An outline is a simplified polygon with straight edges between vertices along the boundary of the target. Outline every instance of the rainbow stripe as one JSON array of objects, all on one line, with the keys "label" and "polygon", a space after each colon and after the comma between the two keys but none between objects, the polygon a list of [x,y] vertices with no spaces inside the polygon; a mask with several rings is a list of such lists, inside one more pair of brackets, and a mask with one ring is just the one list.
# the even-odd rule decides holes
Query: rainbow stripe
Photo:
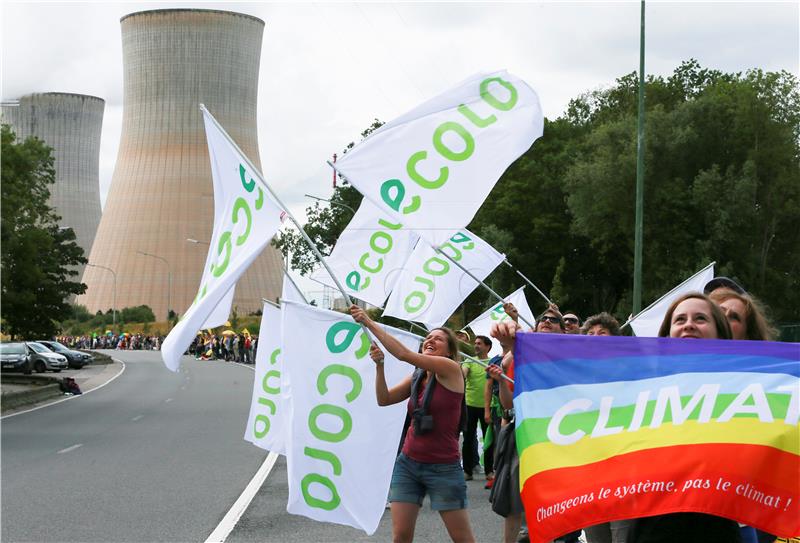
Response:
[{"label": "rainbow stripe", "polygon": [[520,484],[532,541],[550,541],[567,532],[607,521],[686,511],[702,512],[730,518],[786,537],[800,534],[800,344],[769,342],[519,334],[515,352],[515,398],[517,446],[520,454]]}]

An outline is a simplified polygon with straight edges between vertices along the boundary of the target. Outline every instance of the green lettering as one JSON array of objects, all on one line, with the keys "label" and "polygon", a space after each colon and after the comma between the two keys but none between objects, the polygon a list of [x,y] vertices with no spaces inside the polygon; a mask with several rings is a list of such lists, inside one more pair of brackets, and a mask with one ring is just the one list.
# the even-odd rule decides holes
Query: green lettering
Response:
[{"label": "green lettering", "polygon": [[247,202],[244,198],[240,197],[235,200],[232,212],[232,221],[235,225],[238,221],[238,210],[244,210],[247,220],[245,232],[237,238],[236,243],[237,246],[241,246],[245,242],[249,235],[251,229],[252,221],[251,211]]},{"label": "green lettering", "polygon": [[[391,249],[393,245],[393,240],[391,236],[385,232],[381,231],[376,231],[371,235],[369,242],[370,247],[376,252],[380,254],[387,254]],[[386,246],[382,247],[378,245],[379,238],[385,240],[385,245]]]},{"label": "green lettering", "polygon": [[[415,313],[421,309],[424,305],[426,300],[426,295],[419,291],[414,291],[405,298],[404,302],[404,306],[405,310],[409,313]],[[416,300],[416,303],[413,301]]]},{"label": "green lettering", "polygon": [[352,271],[346,276],[345,280],[345,284],[352,290],[357,291],[360,283],[361,275],[356,271]]},{"label": "green lettering", "polygon": [[[434,256],[427,260],[423,265],[423,271],[431,275],[436,276],[440,276],[444,275],[448,272],[450,267],[448,262],[438,257]],[[437,270],[432,267],[435,263],[439,265],[439,269]]]},{"label": "green lettering", "polygon": [[220,265],[213,263],[210,271],[214,277],[220,277],[225,271],[229,263],[231,254],[231,233],[227,231],[220,236],[218,244],[218,257],[222,252],[224,248],[225,252],[225,257],[222,264]]},{"label": "green lettering", "polygon": [[334,474],[338,476],[342,474],[342,466],[340,461],[336,455],[331,452],[309,447],[304,447],[304,453],[307,457],[322,461],[328,462],[330,464]]},{"label": "green lettering", "polygon": [[[352,429],[352,420],[348,411],[342,407],[329,404],[322,404],[314,407],[309,413],[308,422],[309,429],[314,436],[320,440],[332,443],[337,443],[342,441],[347,438]],[[329,415],[341,419],[341,429],[337,432],[330,432],[320,429],[317,423],[317,418],[322,415]]]},{"label": "green lettering", "polygon": [[416,169],[418,163],[427,158],[427,152],[423,150],[412,154],[407,161],[407,173],[411,179],[423,188],[430,189],[435,189],[441,187],[447,180],[450,172],[446,166],[441,166],[439,177],[434,180],[428,180],[418,173]]},{"label": "green lettering", "polygon": [[[381,198],[387,205],[396,211],[401,212],[400,207],[405,196],[405,188],[402,182],[398,179],[391,179],[384,182],[381,186]],[[421,201],[419,197],[415,195],[411,199],[411,203],[402,209],[402,214],[408,214],[414,212],[420,207]],[[394,196],[391,195],[394,191]]]},{"label": "green lettering", "polygon": [[276,413],[277,409],[275,404],[271,399],[267,398],[259,397],[258,402],[260,404],[266,406],[270,409],[271,414],[273,415]]},{"label": "green lettering", "polygon": [[383,226],[392,230],[398,230],[402,228],[402,224],[397,224],[391,223],[382,218],[378,220],[378,222],[381,226]]},{"label": "green lettering", "polygon": [[[281,373],[276,370],[271,370],[266,372],[262,380],[262,388],[264,392],[272,394],[280,394],[280,381]],[[278,386],[274,387],[269,386],[268,380],[273,377],[279,379]]]},{"label": "green lettering", "polygon": [[[255,437],[259,439],[263,438],[269,432],[270,426],[270,419],[266,416],[262,414],[258,414],[255,418],[253,428],[253,432]],[[259,429],[259,423],[261,423],[261,429]]]},{"label": "green lettering", "polygon": [[270,364],[274,366],[277,362],[277,358],[281,352],[281,348],[278,348],[273,351],[270,356]]},{"label": "green lettering", "polygon": [[[516,89],[511,83],[504,81],[502,78],[497,77],[493,78],[489,78],[483,81],[480,86],[480,93],[483,100],[491,106],[500,111],[507,111],[513,108],[517,104],[518,94]],[[506,102],[501,101],[489,92],[489,86],[492,82],[496,82],[508,90],[510,94]]]},{"label": "green lettering", "polygon": [[359,260],[359,266],[364,270],[371,273],[378,273],[382,269],[383,265],[383,259],[379,258],[378,257],[376,267],[372,268],[367,265],[366,260],[371,254],[366,251]]},{"label": "green lettering", "polygon": [[[306,475],[301,481],[301,490],[305,501],[309,506],[329,511],[337,508],[340,503],[340,498],[334,484],[326,477],[314,473]],[[331,498],[327,501],[319,499],[311,495],[309,487],[314,483],[318,483],[327,488],[331,493]]]},{"label": "green lettering", "polygon": [[358,372],[351,367],[338,364],[331,364],[323,369],[319,374],[317,380],[317,389],[321,395],[325,395],[328,391],[327,380],[329,376],[334,374],[343,376],[350,379],[352,383],[352,387],[349,393],[344,396],[349,404],[358,397],[362,388],[362,381]]},{"label": "green lettering", "polygon": [[472,250],[475,246],[474,242],[471,242],[472,239],[462,232],[458,232],[450,238],[450,241],[457,243],[463,243],[470,242],[463,247],[464,250]]},{"label": "green lettering", "polygon": [[480,128],[484,128],[496,122],[496,118],[494,115],[490,115],[484,119],[482,119],[476,114],[465,104],[461,104],[458,108],[458,111],[477,127]]},{"label": "green lettering", "polygon": [[[326,344],[330,352],[335,353],[340,353],[346,350],[350,346],[356,335],[361,329],[360,325],[354,322],[342,321],[332,325],[329,329],[326,335]],[[370,342],[368,337],[365,333],[361,333],[361,345],[355,353],[358,360],[366,355],[370,346]],[[343,331],[345,332],[345,338],[341,343],[337,343],[337,335]]]},{"label": "green lettering", "polygon": [[[455,122],[449,121],[441,124],[435,131],[433,137],[433,143],[434,147],[440,155],[449,160],[454,161],[462,161],[467,159],[473,154],[475,146],[474,138],[463,126]],[[444,134],[451,131],[461,137],[465,146],[464,150],[460,152],[456,152],[446,146],[443,140]]]},{"label": "green lettering", "polygon": [[256,184],[255,180],[251,178],[248,183],[246,180],[246,171],[244,166],[240,163],[239,170],[240,178],[243,186],[248,192],[252,192]]},{"label": "green lettering", "polygon": [[264,201],[264,195],[263,191],[260,187],[258,191],[258,196],[256,201],[255,204],[255,208],[256,210],[260,210],[263,205]]},{"label": "green lettering", "polygon": [[463,255],[458,249],[449,242],[447,242],[438,248],[440,252],[446,254],[445,248],[449,248],[452,249],[453,253],[450,257],[453,260],[457,262],[461,259]]}]

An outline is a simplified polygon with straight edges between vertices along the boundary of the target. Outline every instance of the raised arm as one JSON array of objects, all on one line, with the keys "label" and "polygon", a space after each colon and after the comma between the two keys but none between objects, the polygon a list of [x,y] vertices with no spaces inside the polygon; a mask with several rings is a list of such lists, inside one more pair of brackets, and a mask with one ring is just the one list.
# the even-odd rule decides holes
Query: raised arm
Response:
[{"label": "raised arm", "polygon": [[379,406],[386,406],[398,403],[410,397],[411,381],[410,375],[403,379],[400,383],[389,389],[386,382],[384,371],[384,354],[378,346],[373,342],[370,348],[369,354],[376,365],[376,380],[375,384],[376,390],[376,398]]},{"label": "raised arm", "polygon": [[371,319],[362,308],[354,305],[350,308],[351,315],[357,323],[363,324],[390,353],[398,359],[435,374],[440,382],[449,389],[458,392],[464,392],[464,380],[459,364],[446,356],[449,345],[442,346],[438,335],[427,338],[423,344],[428,346],[423,353],[418,353],[409,349]]}]

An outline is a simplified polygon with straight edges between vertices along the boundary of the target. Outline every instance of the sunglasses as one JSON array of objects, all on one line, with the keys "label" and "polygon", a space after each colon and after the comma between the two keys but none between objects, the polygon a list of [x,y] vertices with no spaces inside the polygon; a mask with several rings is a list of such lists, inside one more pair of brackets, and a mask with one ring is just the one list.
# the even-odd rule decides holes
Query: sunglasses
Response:
[{"label": "sunglasses", "polygon": [[562,320],[557,317],[553,316],[546,315],[541,317],[540,322],[544,322],[544,321],[548,322],[552,324],[560,324]]},{"label": "sunglasses", "polygon": [[578,324],[578,319],[573,317],[564,317],[563,320],[565,323],[574,324]]}]

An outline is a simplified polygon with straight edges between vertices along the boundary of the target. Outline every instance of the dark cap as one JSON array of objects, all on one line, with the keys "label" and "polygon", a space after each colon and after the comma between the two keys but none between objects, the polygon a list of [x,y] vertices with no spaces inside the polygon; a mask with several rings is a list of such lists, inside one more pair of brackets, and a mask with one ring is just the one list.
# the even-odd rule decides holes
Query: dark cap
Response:
[{"label": "dark cap", "polygon": [[737,283],[728,277],[720,276],[721,277],[716,277],[707,283],[704,288],[704,294],[708,295],[715,290],[719,288],[727,288],[736,292],[741,295],[745,295],[748,293]]}]

